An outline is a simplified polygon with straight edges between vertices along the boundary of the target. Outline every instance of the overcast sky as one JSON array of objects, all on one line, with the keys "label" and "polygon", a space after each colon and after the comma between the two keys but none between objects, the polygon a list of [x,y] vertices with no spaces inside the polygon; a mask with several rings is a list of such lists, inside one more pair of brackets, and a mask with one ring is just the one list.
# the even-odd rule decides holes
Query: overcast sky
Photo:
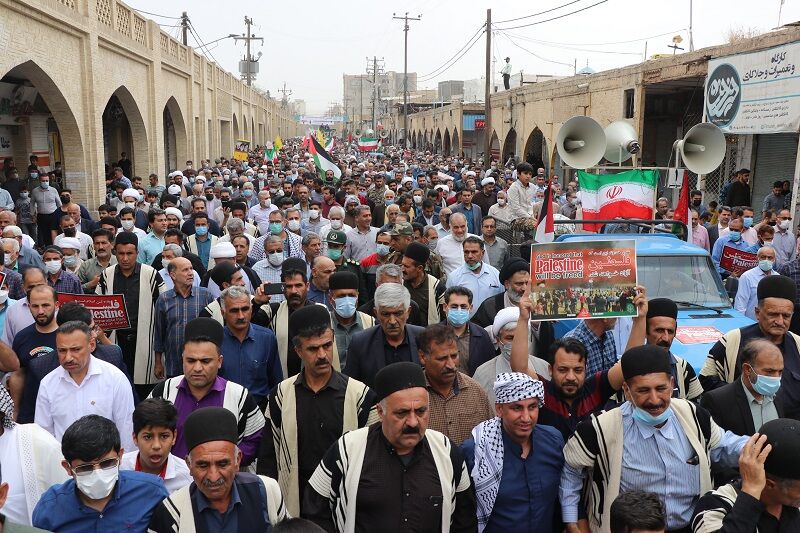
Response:
[{"label": "overcast sky", "polygon": [[[185,9],[202,42],[208,42],[232,33],[244,33],[244,15],[254,18],[253,33],[265,39],[263,47],[254,42],[253,54],[262,51],[257,85],[277,97],[285,81],[292,98],[305,99],[309,113],[324,113],[332,102],[342,102],[343,74],[365,73],[368,55],[384,59],[384,70],[403,71],[403,23],[391,15],[422,15],[422,21],[410,22],[408,70],[420,74],[419,88],[436,88],[437,81],[478,78],[484,73],[485,41],[483,35],[452,67],[446,62],[457,54],[486,21],[486,8],[492,8],[493,21],[512,19],[571,4],[541,15],[494,25],[494,52],[499,72],[503,58],[510,55],[514,73],[571,75],[576,58],[579,69],[587,64],[598,71],[640,62],[647,42],[647,55],[671,52],[672,35],[682,34],[684,48],[688,49],[689,0],[537,0],[533,2],[456,0],[411,0],[390,2],[310,0],[304,1],[246,0],[223,2],[208,0],[129,0],[133,8],[175,18]],[[693,27],[695,49],[725,42],[728,30],[740,28],[767,31],[777,26],[780,0],[695,0]],[[227,71],[238,73],[238,61],[244,53],[244,44],[227,39],[208,46],[211,54]],[[800,0],[785,0],[781,20],[782,24],[800,20]],[[180,28],[171,28],[178,20],[147,15],[176,37]],[[552,21],[515,29],[510,27],[534,23],[589,7],[583,11]],[[190,33],[189,44],[196,44]]]}]

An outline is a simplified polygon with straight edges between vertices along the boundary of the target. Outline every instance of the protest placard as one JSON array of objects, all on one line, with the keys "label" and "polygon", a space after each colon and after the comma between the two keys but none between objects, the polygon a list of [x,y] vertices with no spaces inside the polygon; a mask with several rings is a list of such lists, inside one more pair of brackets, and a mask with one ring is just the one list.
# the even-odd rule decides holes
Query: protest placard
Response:
[{"label": "protest placard", "polygon": [[123,329],[130,328],[130,322],[125,303],[125,298],[123,294],[100,295],[91,295],[60,293],[58,296],[59,305],[72,301],[78,302],[91,311],[96,325],[104,330]]},{"label": "protest placard", "polygon": [[636,309],[632,302],[636,294],[637,277],[635,240],[616,240],[612,241],[571,241],[533,245],[531,252],[531,287],[530,296],[534,305],[531,320],[554,320],[566,318],[576,318],[580,319],[631,316],[636,316]]},{"label": "protest placard", "polygon": [[234,159],[241,161],[247,161],[249,153],[250,147],[250,141],[238,140],[235,142],[234,153]]},{"label": "protest placard", "polygon": [[758,263],[757,253],[754,253],[736,249],[728,245],[724,246],[720,260],[720,267],[728,271],[739,277],[745,271],[755,267]]}]

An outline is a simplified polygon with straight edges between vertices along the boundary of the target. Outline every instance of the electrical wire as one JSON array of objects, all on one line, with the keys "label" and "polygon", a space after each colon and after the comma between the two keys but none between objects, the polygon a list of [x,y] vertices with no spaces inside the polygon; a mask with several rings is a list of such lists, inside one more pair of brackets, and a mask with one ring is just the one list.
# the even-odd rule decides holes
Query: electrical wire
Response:
[{"label": "electrical wire", "polygon": [[[540,40],[536,40],[537,42],[554,45],[575,46],[602,46],[609,45],[626,44],[644,41],[651,39],[668,35],[673,35],[687,30],[683,28],[672,31],[640,38],[623,41],[606,42],[598,43],[568,43]],[[508,34],[514,37],[524,40],[532,40],[534,39],[514,34]]]},{"label": "electrical wire", "polygon": [[516,35],[503,32],[505,36],[513,37],[517,39],[521,39],[532,43],[547,47],[567,50],[578,51],[601,54],[622,55],[626,55],[641,56],[641,54],[637,52],[626,52],[618,51],[600,50],[576,47],[569,45],[556,44]]},{"label": "electrical wire", "polygon": [[501,33],[511,44],[535,57],[540,60],[551,63],[558,64],[574,68],[574,64],[570,64],[545,58],[523,47],[515,42],[505,33]]},{"label": "electrical wire", "polygon": [[139,13],[146,15],[158,17],[162,18],[178,20],[182,19],[182,17],[179,17],[162,15],[141,10],[136,8],[131,8],[133,9]]},{"label": "electrical wire", "polygon": [[514,18],[498,21],[496,21],[497,24],[501,24],[509,22],[513,22],[519,20],[530,18],[544,14],[561,9],[570,5],[580,2],[582,0],[574,0],[569,2],[550,9],[529,15]]},{"label": "electrical wire", "polygon": [[458,52],[438,68],[423,76],[418,76],[418,82],[424,82],[429,81],[442,75],[454,65],[479,41],[485,25],[484,23],[477,31]]},{"label": "electrical wire", "polygon": [[515,26],[503,28],[497,28],[500,30],[506,30],[522,28],[541,24],[555,20],[561,19],[587,10],[593,7],[606,3],[609,0],[602,0],[590,5],[562,15],[539,21],[522,25]]},{"label": "electrical wire", "polygon": [[202,40],[199,36],[197,31],[193,24],[190,21],[188,27],[193,36],[201,50],[206,49],[207,55],[211,57],[215,63],[220,64],[213,55],[208,47]]}]

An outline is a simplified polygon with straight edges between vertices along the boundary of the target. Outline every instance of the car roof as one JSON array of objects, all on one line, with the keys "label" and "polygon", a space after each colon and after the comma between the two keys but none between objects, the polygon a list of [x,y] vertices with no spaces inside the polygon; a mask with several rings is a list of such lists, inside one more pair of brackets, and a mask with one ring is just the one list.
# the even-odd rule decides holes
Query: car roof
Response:
[{"label": "car roof", "polygon": [[695,245],[682,240],[675,235],[666,233],[648,234],[635,234],[616,233],[612,234],[567,234],[559,236],[556,242],[585,242],[615,240],[636,240],[636,252],[638,256],[682,255],[703,256],[711,256],[706,250]]}]

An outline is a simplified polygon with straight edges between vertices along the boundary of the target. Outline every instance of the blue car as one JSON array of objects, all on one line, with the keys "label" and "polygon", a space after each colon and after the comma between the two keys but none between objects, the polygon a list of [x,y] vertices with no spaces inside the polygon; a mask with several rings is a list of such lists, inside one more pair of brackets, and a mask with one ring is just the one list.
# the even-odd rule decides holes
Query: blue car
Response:
[{"label": "blue car", "polygon": [[[638,283],[646,287],[648,299],[661,297],[673,299],[678,305],[678,331],[670,351],[690,363],[698,374],[704,363],[709,351],[719,336],[733,329],[749,325],[755,322],[734,309],[721,279],[712,262],[710,254],[706,250],[684,241],[669,233],[651,234],[568,234],[559,236],[557,241],[584,242],[615,239],[631,239],[636,241]],[[554,323],[555,337],[559,338],[579,324],[576,320],[562,320]]]}]

